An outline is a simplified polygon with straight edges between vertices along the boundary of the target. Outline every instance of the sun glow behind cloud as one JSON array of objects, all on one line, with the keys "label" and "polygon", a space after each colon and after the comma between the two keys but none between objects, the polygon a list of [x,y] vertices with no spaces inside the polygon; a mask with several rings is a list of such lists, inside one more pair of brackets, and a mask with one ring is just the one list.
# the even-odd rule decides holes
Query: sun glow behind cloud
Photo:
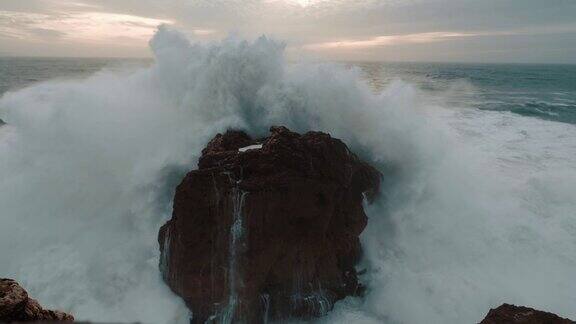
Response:
[{"label": "sun glow behind cloud", "polygon": [[304,7],[312,5],[320,1],[308,0],[289,0],[289,2],[295,3]]},{"label": "sun glow behind cloud", "polygon": [[281,2],[293,5],[296,5],[304,8],[307,7],[319,4],[324,3],[330,2],[332,0],[268,0],[265,2],[272,3],[281,3]]}]

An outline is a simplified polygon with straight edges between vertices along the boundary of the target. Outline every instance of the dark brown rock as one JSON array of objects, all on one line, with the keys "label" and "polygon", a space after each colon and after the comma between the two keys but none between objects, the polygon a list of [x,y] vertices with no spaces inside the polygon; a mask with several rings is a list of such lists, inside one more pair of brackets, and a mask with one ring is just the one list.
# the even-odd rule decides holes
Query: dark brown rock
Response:
[{"label": "dark brown rock", "polygon": [[[203,322],[215,315],[218,322],[236,321],[259,323],[265,319],[308,318],[322,315],[332,308],[334,302],[347,296],[359,294],[362,288],[358,282],[355,266],[361,255],[359,236],[368,222],[362,204],[365,195],[370,201],[379,190],[381,174],[351,153],[343,142],[321,132],[311,132],[301,135],[290,131],[284,127],[272,127],[270,136],[259,140],[252,139],[243,132],[231,131],[215,137],[202,152],[198,169],[188,173],[176,190],[172,219],[160,229],[159,240],[162,256],[161,267],[166,281],[173,291],[182,297],[193,312],[195,322]],[[263,146],[241,152],[240,148],[259,144]]]},{"label": "dark brown rock", "polygon": [[514,323],[523,324],[571,324],[576,322],[563,318],[551,313],[536,310],[531,308],[506,304],[504,304],[495,309],[491,309],[484,320],[479,324],[510,324]]},{"label": "dark brown rock", "polygon": [[9,279],[0,279],[0,323],[26,322],[47,321],[63,321],[74,322],[74,317],[73,316],[60,311],[44,310],[36,300],[29,298],[27,292],[13,280]]}]

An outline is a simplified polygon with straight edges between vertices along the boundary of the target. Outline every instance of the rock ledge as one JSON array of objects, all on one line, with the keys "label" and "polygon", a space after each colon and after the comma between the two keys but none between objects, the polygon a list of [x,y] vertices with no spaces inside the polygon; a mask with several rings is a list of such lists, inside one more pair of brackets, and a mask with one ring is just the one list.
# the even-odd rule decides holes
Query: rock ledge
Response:
[{"label": "rock ledge", "polygon": [[60,311],[47,310],[43,309],[36,300],[29,298],[27,293],[16,281],[9,279],[0,279],[0,323],[54,321],[52,322],[60,321],[73,322],[75,318],[71,315]]},{"label": "rock ledge", "polygon": [[574,324],[575,322],[568,319],[562,318],[552,313],[545,312],[526,307],[518,306],[508,304],[504,304],[496,308],[490,310],[486,317],[480,324],[510,324],[514,323],[523,324]]}]

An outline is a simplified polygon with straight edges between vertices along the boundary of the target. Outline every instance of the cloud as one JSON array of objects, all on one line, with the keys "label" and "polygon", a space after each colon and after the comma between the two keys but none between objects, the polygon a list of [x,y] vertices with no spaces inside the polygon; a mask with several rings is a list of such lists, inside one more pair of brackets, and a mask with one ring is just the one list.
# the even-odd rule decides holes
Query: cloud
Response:
[{"label": "cloud", "polygon": [[170,21],[123,14],[94,12],[49,13],[44,14],[7,11],[0,11],[0,31],[4,37],[21,39],[28,41],[52,41],[56,39],[63,39],[76,42],[106,42],[111,36],[124,38],[129,40],[141,42],[149,39],[158,25],[172,22]]},{"label": "cloud", "polygon": [[52,29],[38,28],[31,28],[27,30],[27,31],[32,34],[39,38],[46,39],[57,39],[62,37],[66,35],[67,34],[62,31]]},{"label": "cloud", "polygon": [[[567,33],[576,37],[576,1],[572,0],[373,0],[114,0],[0,0],[0,12],[16,12],[27,15],[18,17],[17,22],[5,23],[0,15],[0,37],[39,42],[58,39],[62,42],[88,42],[113,51],[112,36],[127,38],[129,43],[117,46],[125,48],[127,44],[138,47],[141,54],[145,56],[147,39],[158,23],[167,22],[197,38],[214,39],[225,37],[230,31],[253,39],[263,34],[286,41],[291,52],[334,57],[333,50],[352,59],[363,57],[372,59],[389,58],[396,49],[409,47],[421,49],[425,46],[438,51],[430,51],[431,60],[439,60],[444,53],[474,54],[471,49],[487,53],[510,50],[510,46],[503,46],[497,39],[502,38],[521,44],[528,44],[523,35],[533,35],[538,41],[529,40],[532,46],[542,46],[555,39],[565,50],[564,58],[576,61],[576,43],[565,41]],[[59,35],[35,33],[30,28],[38,28],[64,33]],[[405,50],[400,59],[417,58],[420,54]],[[446,54],[446,59],[454,59]]]},{"label": "cloud", "polygon": [[378,36],[362,40],[347,40],[327,42],[307,45],[303,47],[314,50],[328,50],[338,48],[351,48],[358,49],[374,47],[389,46],[400,44],[407,44],[414,43],[419,44],[435,42],[449,40],[453,38],[468,37],[477,36],[477,34],[469,33],[447,32],[430,32],[426,33],[422,33],[399,35]]}]

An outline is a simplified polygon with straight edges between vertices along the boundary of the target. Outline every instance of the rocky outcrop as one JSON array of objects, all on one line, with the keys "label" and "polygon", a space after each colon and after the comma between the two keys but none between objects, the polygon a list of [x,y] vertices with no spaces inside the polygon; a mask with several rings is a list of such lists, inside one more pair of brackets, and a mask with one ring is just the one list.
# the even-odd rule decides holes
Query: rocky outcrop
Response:
[{"label": "rocky outcrop", "polygon": [[576,322],[563,318],[551,313],[536,310],[531,308],[506,304],[504,304],[495,309],[491,309],[486,317],[480,324],[510,324],[514,323],[523,324],[572,324]]},{"label": "rocky outcrop", "polygon": [[217,135],[202,152],[197,169],[188,173],[176,190],[172,218],[160,230],[161,267],[165,280],[172,290],[182,297],[193,312],[193,322],[202,323],[207,320],[221,323],[232,322],[261,323],[269,319],[299,318],[304,319],[323,315],[332,308],[334,302],[347,296],[360,294],[363,288],[359,283],[355,266],[361,255],[359,236],[368,222],[362,205],[365,197],[370,201],[378,193],[381,174],[349,151],[344,143],[324,133],[311,132],[301,135],[290,131],[284,127],[272,127],[270,137],[253,139],[243,132],[233,131]]},{"label": "rocky outcrop", "polygon": [[9,279],[0,279],[0,323],[47,321],[61,321],[74,322],[73,316],[60,311],[44,310],[36,300],[29,298],[27,292],[13,280]]}]

